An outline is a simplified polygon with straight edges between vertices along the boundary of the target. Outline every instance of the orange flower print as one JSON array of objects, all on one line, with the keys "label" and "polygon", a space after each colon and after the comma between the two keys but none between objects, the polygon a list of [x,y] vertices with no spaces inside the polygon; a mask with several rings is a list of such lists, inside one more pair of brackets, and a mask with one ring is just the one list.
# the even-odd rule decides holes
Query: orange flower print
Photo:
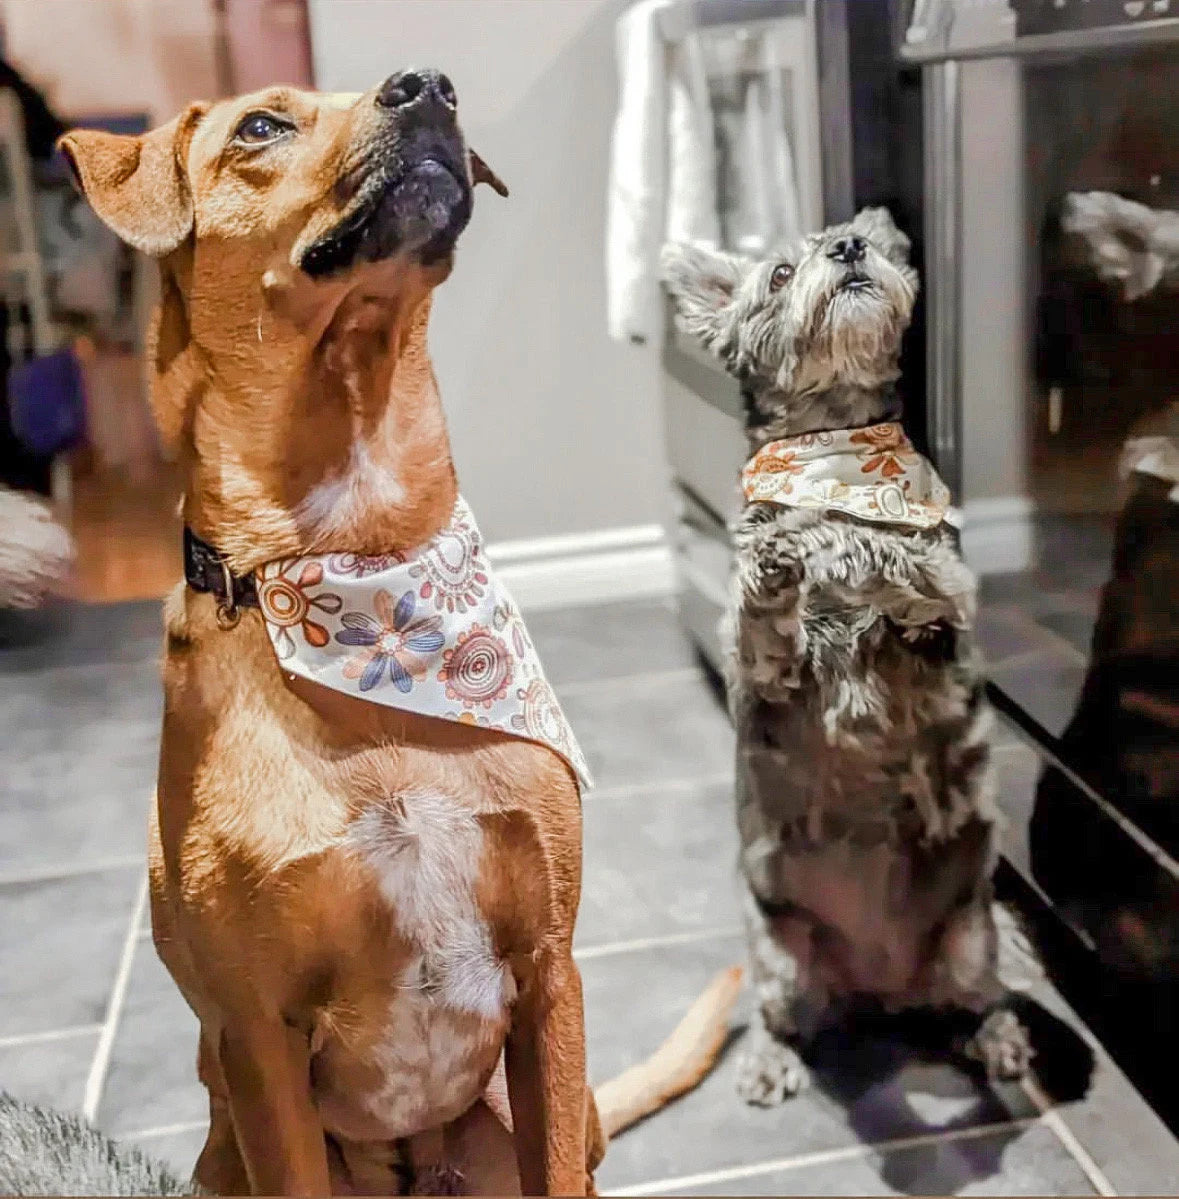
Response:
[{"label": "orange flower print", "polygon": [[747,498],[751,500],[762,500],[791,492],[791,477],[803,473],[805,467],[795,450],[772,445],[764,448],[742,469],[743,481]]},{"label": "orange flower print", "polygon": [[911,451],[907,438],[899,425],[890,423],[872,426],[855,432],[848,438],[852,443],[864,445],[865,449],[859,452],[862,473],[869,474],[878,472],[884,479],[892,479],[907,473],[900,456]]},{"label": "orange flower print", "polygon": [[289,579],[285,573],[290,561],[265,568],[257,588],[258,602],[263,615],[271,627],[271,635],[278,657],[284,660],[292,656],[296,647],[290,630],[299,627],[307,644],[318,649],[328,644],[329,634],[326,628],[311,618],[312,608],[331,614],[339,613],[343,602],[339,595],[326,592],[316,595],[309,594],[308,589],[316,586],[323,581],[324,571],[321,563],[313,561],[304,565],[297,579]]},{"label": "orange flower print", "polygon": [[792,450],[779,450],[757,459],[757,471],[769,474],[776,474],[793,475],[801,473],[805,467],[797,461],[797,453]]}]

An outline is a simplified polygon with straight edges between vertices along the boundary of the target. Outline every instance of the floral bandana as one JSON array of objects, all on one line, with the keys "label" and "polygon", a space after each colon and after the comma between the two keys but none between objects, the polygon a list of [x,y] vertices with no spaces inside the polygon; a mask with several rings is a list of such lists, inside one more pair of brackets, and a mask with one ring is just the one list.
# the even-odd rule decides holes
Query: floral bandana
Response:
[{"label": "floral bandana", "polygon": [[958,524],[949,491],[928,460],[916,452],[899,423],[883,423],[863,428],[811,433],[767,443],[747,462],[741,473],[746,501],[773,503],[790,507],[832,509],[869,521],[929,529],[944,522]]},{"label": "floral bandana", "polygon": [[486,727],[548,745],[570,763],[584,791],[592,785],[588,768],[544,672],[518,609],[484,557],[482,538],[468,507],[460,497],[448,525],[424,546],[410,552],[368,556],[349,554],[315,555],[266,563],[257,574],[258,603],[282,669],[325,686],[373,702],[438,718]]}]

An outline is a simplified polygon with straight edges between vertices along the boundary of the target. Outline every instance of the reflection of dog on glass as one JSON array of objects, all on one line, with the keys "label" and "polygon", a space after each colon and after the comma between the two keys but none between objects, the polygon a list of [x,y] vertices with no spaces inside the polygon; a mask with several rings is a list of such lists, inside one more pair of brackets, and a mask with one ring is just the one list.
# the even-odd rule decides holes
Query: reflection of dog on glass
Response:
[{"label": "reflection of dog on glass", "polygon": [[[1088,671],[1077,707],[1061,741],[1068,763],[1173,855],[1179,851],[1179,626],[1174,599],[1179,583],[1179,407],[1172,403],[1179,292],[1179,211],[1151,206],[1107,190],[1067,193],[1059,209],[1061,239],[1048,261],[1045,314],[1054,319],[1046,331],[1077,330],[1076,321],[1114,314],[1101,337],[1085,339],[1080,381],[1096,376],[1113,386],[1097,393],[1106,401],[1099,424],[1117,421],[1128,430],[1120,465],[1125,484],[1109,578],[1103,587]],[[1109,823],[1087,804],[1077,804],[1071,787],[1056,768],[1048,768],[1039,784],[1031,828],[1032,865],[1039,881],[1093,933],[1106,960],[1137,972],[1169,975],[1179,964],[1179,886],[1166,884],[1162,895],[1144,871],[1141,853],[1128,839],[1111,836]],[[1054,352],[1062,361],[1072,358],[1070,341],[1062,337]],[[1070,832],[1066,846],[1058,836],[1064,820]]]},{"label": "reflection of dog on glass", "polygon": [[1158,412],[1169,397],[1176,364],[1174,331],[1179,313],[1179,212],[1153,207],[1111,191],[1071,191],[1055,207],[1045,232],[1038,316],[1037,373],[1041,386],[1057,399],[1052,431],[1059,431],[1062,419],[1074,422],[1078,430],[1104,431],[1123,436],[1142,415]]},{"label": "reflection of dog on glass", "polygon": [[1153,208],[1111,192],[1070,192],[1063,202],[1060,217],[1062,231],[1079,239],[1090,267],[1097,278],[1119,290],[1125,301],[1132,302],[1146,295],[1165,281],[1171,287],[1179,282],[1179,213]]},{"label": "reflection of dog on glass", "polygon": [[944,486],[895,425],[897,360],[918,287],[905,238],[878,208],[808,239],[799,254],[760,263],[681,245],[667,248],[663,269],[684,329],[697,337],[743,381],[751,459],[743,474],[748,504],[735,526],[736,564],[730,619],[729,698],[738,732],[737,805],[758,1011],[738,1087],[750,1103],[776,1103],[806,1084],[800,1048],[862,996],[892,1009],[928,1006],[977,1013],[964,1049],[994,1077],[1019,1078],[1031,1057],[1027,1033],[1008,1006],[996,973],[997,935],[991,907],[998,815],[992,801],[986,732],[989,717],[972,642],[975,583],[959,554]]},{"label": "reflection of dog on glass", "polygon": [[[1179,590],[1179,405],[1173,404],[1164,412],[1140,423],[1124,447],[1121,469],[1126,480],[1125,498],[1117,519],[1110,576],[1103,587],[1086,676],[1076,710],[1062,736],[1062,753],[1071,766],[1172,855],[1179,855],[1179,619],[1174,598]],[[1040,780],[1030,832],[1033,869],[1039,881],[1093,933],[1106,960],[1138,973],[1171,977],[1179,967],[1179,885],[1145,866],[1142,852],[1125,837],[1111,836],[1110,823],[1088,804],[1077,803],[1072,786],[1051,766]],[[1059,837],[1062,826],[1069,830],[1067,844]]]}]

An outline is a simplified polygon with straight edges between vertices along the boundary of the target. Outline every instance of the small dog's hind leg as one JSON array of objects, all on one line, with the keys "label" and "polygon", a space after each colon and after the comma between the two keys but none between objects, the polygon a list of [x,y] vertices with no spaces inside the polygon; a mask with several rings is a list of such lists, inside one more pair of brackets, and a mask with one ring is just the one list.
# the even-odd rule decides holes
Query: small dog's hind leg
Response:
[{"label": "small dog's hind leg", "polygon": [[1034,1052],[1027,1030],[1014,1011],[1000,1004],[988,1011],[972,1037],[963,1045],[963,1053],[967,1058],[981,1063],[990,1081],[1018,1081],[1028,1074]]},{"label": "small dog's hind leg", "polygon": [[951,919],[942,940],[941,973],[947,1001],[982,1017],[973,1033],[959,1042],[956,1048],[964,1057],[980,1064],[991,1081],[1017,1081],[1028,1073],[1034,1052],[1027,1029],[1006,1002],[1010,995],[997,974],[997,932],[988,896],[980,899]]},{"label": "small dog's hind leg", "polygon": [[[802,918],[787,917],[771,924],[751,889],[747,889],[743,900],[751,954],[751,971],[756,1005],[743,1054],[738,1067],[737,1093],[748,1103],[760,1106],[775,1106],[809,1085],[809,1072],[797,1048],[806,1030],[802,1026],[804,1012],[821,1010],[826,1001],[811,994],[807,976],[809,972],[809,928]],[[794,936],[780,937],[784,920],[798,926]]]}]

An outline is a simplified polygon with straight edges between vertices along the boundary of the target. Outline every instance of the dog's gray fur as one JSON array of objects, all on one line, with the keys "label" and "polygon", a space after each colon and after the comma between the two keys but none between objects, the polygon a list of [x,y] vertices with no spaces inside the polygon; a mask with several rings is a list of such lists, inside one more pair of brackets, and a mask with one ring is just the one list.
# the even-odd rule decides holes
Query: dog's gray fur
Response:
[{"label": "dog's gray fur", "polygon": [[[979,1014],[978,1030],[963,1048],[994,1076],[1017,1077],[1026,1069],[1031,1051],[1024,1030],[1007,1010],[996,974],[997,937],[991,906],[998,814],[993,804],[987,738],[989,716],[972,638],[975,585],[948,524],[926,531],[864,522],[837,512],[752,503],[734,523],[736,559],[727,627],[729,700],[738,732],[737,801],[757,1015],[738,1084],[749,1102],[777,1103],[808,1080],[798,1048],[852,1000],[869,995],[889,1007],[962,1007]],[[691,246],[668,246],[662,270],[684,328],[715,353],[743,383],[750,454],[769,441],[805,432],[849,428],[897,418],[898,357],[918,286],[908,260],[909,243],[884,209],[866,209],[851,222],[811,237],[794,254],[761,263]],[[864,260],[853,267],[830,256],[837,240],[855,235],[866,240]],[[857,272],[866,282],[858,291],[842,287]]]},{"label": "dog's gray fur", "polygon": [[79,1118],[38,1108],[21,1102],[6,1094],[0,1094],[0,1195],[27,1196],[179,1196],[196,1194],[195,1186],[183,1182],[164,1167],[152,1161],[136,1149],[119,1146]]}]

